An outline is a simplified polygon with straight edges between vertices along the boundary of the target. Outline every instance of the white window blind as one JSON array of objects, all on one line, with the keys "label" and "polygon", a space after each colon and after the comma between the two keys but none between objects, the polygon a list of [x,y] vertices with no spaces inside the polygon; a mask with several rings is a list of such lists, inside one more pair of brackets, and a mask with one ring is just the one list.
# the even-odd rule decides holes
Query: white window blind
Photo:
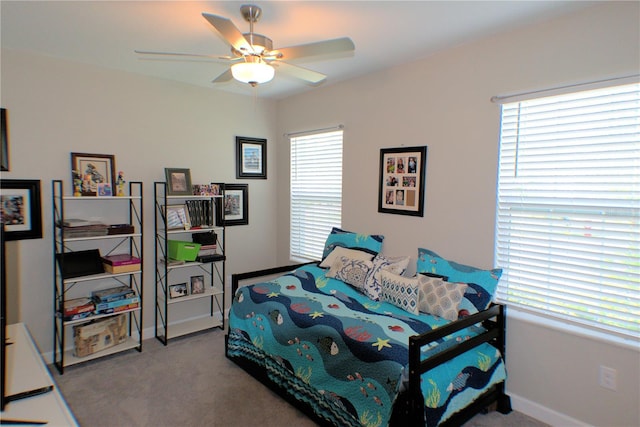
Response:
[{"label": "white window blind", "polygon": [[640,84],[636,83],[505,104],[502,109],[496,231],[496,264],[505,269],[499,284],[498,299],[511,305],[595,328],[624,338],[637,340],[640,335]]},{"label": "white window blind", "polygon": [[290,138],[291,151],[290,204],[290,258],[297,261],[321,260],[325,241],[332,227],[341,227],[342,193],[342,168],[343,130],[303,135]]}]

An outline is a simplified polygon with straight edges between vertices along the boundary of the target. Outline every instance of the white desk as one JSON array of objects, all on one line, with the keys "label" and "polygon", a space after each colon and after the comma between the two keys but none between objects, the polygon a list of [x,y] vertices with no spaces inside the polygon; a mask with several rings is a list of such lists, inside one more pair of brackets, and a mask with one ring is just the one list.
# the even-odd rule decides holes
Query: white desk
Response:
[{"label": "white desk", "polygon": [[32,339],[25,325],[19,323],[7,326],[7,337],[9,344],[6,349],[6,395],[10,396],[35,390],[51,390],[29,397],[9,402],[0,414],[0,418],[5,424],[9,420],[45,421],[47,426],[78,426],[78,424],[53,380]]}]

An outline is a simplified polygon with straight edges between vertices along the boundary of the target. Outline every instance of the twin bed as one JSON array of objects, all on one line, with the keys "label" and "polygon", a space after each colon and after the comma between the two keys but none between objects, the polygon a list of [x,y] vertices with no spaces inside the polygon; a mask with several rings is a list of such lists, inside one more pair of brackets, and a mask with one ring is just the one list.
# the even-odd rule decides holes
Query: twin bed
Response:
[{"label": "twin bed", "polygon": [[[411,278],[402,276],[409,257],[392,259],[379,255],[383,236],[366,236],[334,229],[328,239],[323,262],[295,265],[234,275],[232,279],[233,300],[229,315],[226,356],[322,425],[374,427],[392,425],[429,426],[461,424],[479,412],[491,408],[507,414],[512,408],[505,392],[504,336],[505,318],[504,307],[490,302],[501,271],[477,269],[448,261],[425,249],[419,249],[417,272],[424,273]],[[241,281],[269,278],[240,288]]]}]

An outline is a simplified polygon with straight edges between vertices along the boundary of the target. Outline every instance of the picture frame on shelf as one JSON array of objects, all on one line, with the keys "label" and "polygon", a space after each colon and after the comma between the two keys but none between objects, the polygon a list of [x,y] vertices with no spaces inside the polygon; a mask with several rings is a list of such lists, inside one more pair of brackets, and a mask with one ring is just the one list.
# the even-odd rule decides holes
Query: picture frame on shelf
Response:
[{"label": "picture frame on shelf", "polygon": [[190,221],[189,212],[186,204],[181,204],[179,205],[167,205],[165,209],[167,230],[188,229],[191,223]]},{"label": "picture frame on shelf", "polygon": [[187,283],[181,283],[179,284],[170,285],[169,288],[169,297],[172,299],[183,297],[187,296],[188,294]]},{"label": "picture frame on shelf", "polygon": [[212,195],[217,196],[218,196],[222,195],[223,191],[223,184],[221,183],[211,183],[210,186],[212,194]]},{"label": "picture frame on shelf", "polygon": [[236,136],[236,178],[240,179],[244,178],[263,179],[267,179],[267,166],[266,139]]},{"label": "picture frame on shelf", "polygon": [[0,216],[5,229],[5,240],[10,241],[15,240],[34,239],[38,239],[42,238],[42,222],[41,201],[40,180],[18,180],[2,179],[0,183],[1,194],[0,195]]},{"label": "picture frame on shelf", "polygon": [[96,196],[98,193],[97,184],[109,184],[113,189],[115,177],[115,156],[110,154],[101,154],[79,153],[71,152],[71,158],[72,180],[72,190],[75,195],[77,193],[76,182],[80,179],[80,196]]},{"label": "picture frame on shelf", "polygon": [[111,184],[104,183],[101,183],[97,184],[97,196],[100,197],[109,197],[113,196]]},{"label": "picture frame on shelf", "polygon": [[0,164],[0,171],[9,171],[9,143],[8,120],[8,114],[6,108],[0,108],[0,115],[1,137]]},{"label": "picture frame on shelf", "polygon": [[205,293],[205,288],[204,275],[198,275],[196,276],[191,276],[190,281],[190,294],[193,295],[201,294]]},{"label": "picture frame on shelf", "polygon": [[225,226],[248,225],[249,221],[248,213],[249,211],[248,188],[248,184],[225,184],[224,189],[224,198],[223,203],[217,205],[216,225],[221,226]]},{"label": "picture frame on shelf", "polygon": [[190,169],[182,168],[165,168],[165,174],[167,186],[167,195],[172,196],[177,196],[192,195],[192,187]]},{"label": "picture frame on shelf", "polygon": [[427,146],[410,147],[387,148],[380,150],[380,163],[378,212],[385,213],[424,217],[424,203],[427,150]]}]

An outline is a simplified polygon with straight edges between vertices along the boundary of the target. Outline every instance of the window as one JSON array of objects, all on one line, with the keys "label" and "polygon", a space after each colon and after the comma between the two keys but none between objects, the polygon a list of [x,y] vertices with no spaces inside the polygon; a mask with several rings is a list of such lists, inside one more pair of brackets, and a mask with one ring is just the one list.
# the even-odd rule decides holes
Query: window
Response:
[{"label": "window", "polygon": [[291,155],[290,200],[291,205],[290,216],[290,259],[300,261],[317,260],[321,259],[326,239],[332,227],[341,227],[342,193],[342,162],[343,130],[309,134],[290,137]]},{"label": "window", "polygon": [[627,339],[640,337],[640,83],[618,86],[503,104],[502,113],[496,223],[496,263],[505,269],[497,290],[499,300],[526,310],[577,323]]}]

